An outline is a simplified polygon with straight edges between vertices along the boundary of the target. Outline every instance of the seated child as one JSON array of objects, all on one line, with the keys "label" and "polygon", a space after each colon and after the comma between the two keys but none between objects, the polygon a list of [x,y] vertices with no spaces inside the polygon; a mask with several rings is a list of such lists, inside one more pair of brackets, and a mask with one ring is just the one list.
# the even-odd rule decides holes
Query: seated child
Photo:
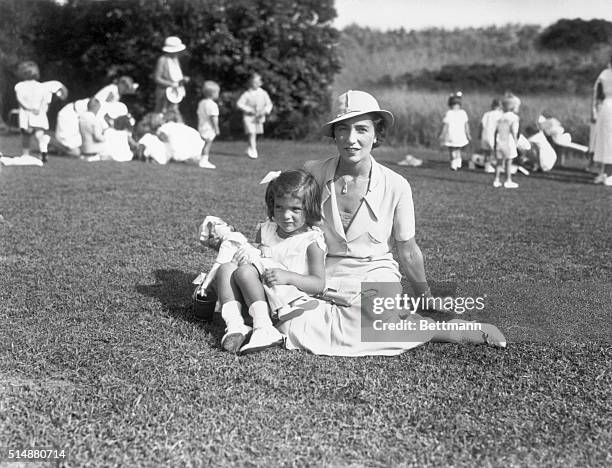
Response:
[{"label": "seated child", "polygon": [[[324,262],[326,247],[322,231],[313,225],[321,220],[320,201],[320,190],[313,176],[302,170],[285,171],[269,183],[265,198],[269,220],[259,225],[256,237],[262,257],[271,258],[285,268],[269,268],[262,271],[246,251],[239,251],[234,259],[238,264],[232,262],[221,265],[217,273],[217,291],[221,305],[221,313],[226,325],[226,332],[221,342],[222,347],[229,352],[251,353],[283,343],[283,336],[273,325],[270,313],[270,306],[266,299],[266,288],[275,285],[293,285],[305,293],[313,295],[321,293],[325,287],[325,277]],[[243,345],[251,329],[245,324],[241,311],[241,300],[248,306],[248,313],[253,319],[253,332],[248,343]]]},{"label": "seated child", "polygon": [[102,122],[96,115],[100,109],[100,103],[96,98],[91,98],[88,102],[87,107],[87,111],[79,115],[79,129],[82,141],[81,148],[81,157],[86,158],[98,155],[104,150],[105,140],[103,130],[104,130]]},{"label": "seated child", "polygon": [[112,161],[125,162],[133,160],[133,154],[130,146],[131,132],[132,126],[129,116],[123,115],[115,119],[111,119],[107,122],[112,126],[104,131],[104,146],[100,151],[99,155],[92,156],[87,158],[88,162],[101,161]]}]

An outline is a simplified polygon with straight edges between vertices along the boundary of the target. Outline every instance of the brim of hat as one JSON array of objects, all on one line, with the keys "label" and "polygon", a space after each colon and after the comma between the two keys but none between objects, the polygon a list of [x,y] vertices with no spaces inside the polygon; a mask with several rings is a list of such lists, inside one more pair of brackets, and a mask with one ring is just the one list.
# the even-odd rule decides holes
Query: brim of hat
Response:
[{"label": "brim of hat", "polygon": [[170,53],[175,53],[180,52],[186,49],[186,47],[184,44],[180,46],[165,46],[161,49],[165,52]]},{"label": "brim of hat", "polygon": [[333,126],[337,123],[341,121],[368,114],[375,114],[381,117],[385,122],[387,128],[391,127],[394,122],[394,118],[393,114],[389,111],[385,110],[376,110],[374,111],[350,112],[334,119],[328,122],[321,127],[321,132],[324,136],[333,137]]},{"label": "brim of hat", "polygon": [[166,91],[166,97],[168,101],[174,104],[177,104],[181,102],[185,96],[185,91],[181,88],[180,87],[178,92],[174,93],[172,89],[173,88],[167,88]]}]

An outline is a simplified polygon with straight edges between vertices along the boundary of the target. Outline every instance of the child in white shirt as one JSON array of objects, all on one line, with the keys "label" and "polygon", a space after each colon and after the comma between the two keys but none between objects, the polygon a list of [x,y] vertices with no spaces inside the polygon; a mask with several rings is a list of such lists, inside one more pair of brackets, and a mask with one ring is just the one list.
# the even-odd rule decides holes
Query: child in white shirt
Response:
[{"label": "child in white shirt", "polygon": [[451,95],[448,100],[449,111],[448,109],[443,120],[443,128],[440,137],[441,144],[447,148],[449,152],[451,170],[457,170],[461,168],[462,164],[462,158],[461,149],[468,145],[471,138],[467,113],[461,108],[462,104],[462,93],[458,92]]},{"label": "child in white shirt", "polygon": [[497,99],[493,99],[490,110],[484,113],[481,120],[480,129],[480,144],[482,153],[484,157],[484,169],[486,173],[494,173],[495,171],[491,161],[494,156],[495,140],[495,131],[498,122],[503,113],[501,107],[500,101]]},{"label": "child in white shirt", "polygon": [[67,91],[63,84],[58,81],[51,81],[42,83],[38,81],[40,74],[37,64],[31,61],[21,62],[18,68],[18,74],[22,80],[15,85],[15,91],[19,107],[19,124],[22,136],[22,142],[23,156],[29,156],[30,150],[30,140],[32,133],[38,142],[42,161],[46,163],[50,136],[44,133],[50,129],[47,114],[48,108],[54,95],[63,100],[67,98]]},{"label": "child in white shirt", "polygon": [[269,96],[267,92],[261,88],[262,84],[262,77],[257,73],[253,73],[249,80],[249,89],[242,94],[237,102],[237,106],[243,113],[243,122],[248,139],[247,156],[252,159],[256,159],[258,156],[256,145],[256,138],[258,134],[263,134],[263,125],[267,116],[271,113],[273,106]]},{"label": "child in white shirt", "polygon": [[198,119],[198,130],[205,143],[202,152],[202,156],[198,165],[202,168],[215,169],[216,166],[209,162],[210,153],[210,149],[215,138],[219,133],[219,107],[215,101],[219,98],[220,89],[218,84],[213,81],[205,81],[202,90],[204,98],[199,103],[197,111]]}]

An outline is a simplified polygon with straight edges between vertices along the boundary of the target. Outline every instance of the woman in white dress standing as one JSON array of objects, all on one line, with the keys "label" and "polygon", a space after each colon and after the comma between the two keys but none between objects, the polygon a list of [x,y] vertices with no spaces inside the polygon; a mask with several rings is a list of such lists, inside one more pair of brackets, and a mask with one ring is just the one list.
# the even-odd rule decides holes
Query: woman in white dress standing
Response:
[{"label": "woman in white dress standing", "polygon": [[602,71],[595,82],[593,94],[592,114],[591,119],[595,124],[595,132],[596,136],[595,140],[593,162],[601,164],[601,169],[599,174],[595,179],[595,183],[612,186],[612,55],[607,68]]}]

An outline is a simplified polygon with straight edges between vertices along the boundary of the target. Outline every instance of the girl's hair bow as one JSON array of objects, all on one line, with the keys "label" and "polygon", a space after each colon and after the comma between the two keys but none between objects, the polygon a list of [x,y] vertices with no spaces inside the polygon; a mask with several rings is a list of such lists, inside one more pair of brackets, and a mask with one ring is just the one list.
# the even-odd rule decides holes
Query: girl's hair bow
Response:
[{"label": "girl's hair bow", "polygon": [[260,184],[266,184],[270,182],[280,176],[281,172],[282,171],[269,171],[259,183]]}]

